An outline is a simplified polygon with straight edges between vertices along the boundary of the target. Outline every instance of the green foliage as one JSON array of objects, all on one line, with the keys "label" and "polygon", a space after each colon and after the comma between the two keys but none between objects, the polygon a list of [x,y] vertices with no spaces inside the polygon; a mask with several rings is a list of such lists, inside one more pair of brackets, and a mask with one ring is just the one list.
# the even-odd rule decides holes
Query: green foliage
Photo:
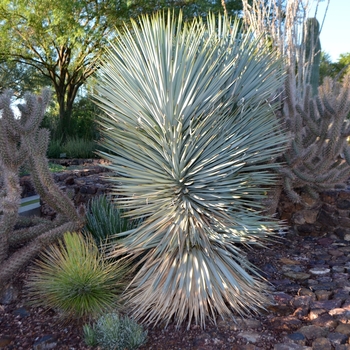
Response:
[{"label": "green foliage", "polygon": [[320,82],[321,86],[325,77],[330,77],[335,78],[336,74],[335,68],[332,62],[331,57],[329,54],[323,51],[321,52],[320,71]]},{"label": "green foliage", "polygon": [[90,200],[86,214],[86,222],[84,231],[92,235],[98,245],[114,239],[113,235],[135,228],[140,224],[140,220],[133,220],[124,216],[122,210],[114,206],[108,197],[104,195],[101,195]]},{"label": "green foliage", "polygon": [[[49,162],[48,165],[50,172],[60,172],[65,170],[66,168],[63,166],[62,165]],[[20,172],[19,175],[21,176],[30,175],[30,169],[25,165],[24,165],[20,168]]]},{"label": "green foliage", "polygon": [[266,189],[277,180],[273,172],[279,166],[273,161],[283,148],[285,136],[280,133],[271,96],[282,85],[281,62],[249,33],[238,33],[239,22],[230,23],[226,18],[209,16],[206,23],[199,19],[187,24],[169,15],[158,14],[132,22],[132,30],[119,33],[102,62],[95,98],[106,114],[101,117],[103,144],[111,153],[102,153],[110,162],[115,174],[111,179],[115,185],[116,203],[131,217],[145,219],[138,228],[120,235],[114,256],[129,254],[131,259],[144,254],[139,264],[140,268],[125,295],[133,316],[147,322],[175,321],[178,325],[187,319],[189,326],[192,320],[204,326],[208,316],[215,322],[217,315],[247,314],[258,311],[268,300],[264,292],[268,289],[255,269],[245,257],[241,244],[260,244],[279,227],[277,223],[261,214]]},{"label": "green foliage", "polygon": [[66,153],[66,157],[69,158],[94,158],[96,157],[95,153],[97,146],[95,142],[90,140],[80,138],[76,137],[70,137],[63,143],[62,148],[62,153]]},{"label": "green foliage", "polygon": [[181,11],[185,20],[189,20],[195,17],[201,17],[205,18],[210,13],[224,13],[223,3],[224,3],[228,14],[233,16],[238,14],[241,9],[242,11],[242,4],[241,0],[227,0],[224,2],[221,0],[189,0],[185,1],[179,0],[149,0],[147,1],[133,0],[128,2],[128,14],[130,18],[136,19],[138,15],[151,14],[156,11],[170,9],[174,11],[177,16]]},{"label": "green foliage", "polygon": [[28,292],[32,298],[34,304],[59,310],[63,319],[81,318],[86,319],[96,317],[115,307],[126,282],[127,268],[120,261],[116,264],[105,260],[94,241],[91,237],[84,237],[80,234],[67,232],[59,243],[51,246],[42,253],[40,260],[37,260],[28,278]]},{"label": "green foliage", "polygon": [[12,61],[8,61],[4,60],[0,60],[0,93],[3,93],[6,89],[11,89],[17,97],[23,97],[26,92],[38,93],[44,88],[48,85],[50,85],[50,80],[46,77],[42,76],[40,72],[34,68],[17,62]]},{"label": "green foliage", "polygon": [[74,104],[72,112],[72,120],[70,126],[72,130],[72,135],[78,138],[88,140],[94,140],[98,139],[98,134],[97,125],[95,121],[96,117],[100,112],[96,105],[88,98],[84,97],[85,98],[81,98]]},{"label": "green foliage", "polygon": [[50,81],[54,89],[59,107],[60,125],[64,137],[70,134],[70,126],[72,110],[74,101],[80,88],[97,68],[96,63],[101,53],[100,47],[104,45],[112,36],[114,27],[126,14],[125,6],[116,6],[115,1],[109,0],[94,1],[90,0],[78,0],[54,2],[50,0],[32,1],[29,6],[27,0],[20,0],[15,2],[8,0],[0,0],[1,21],[0,40],[0,59],[4,59],[8,62],[17,62],[34,68]]},{"label": "green foliage", "polygon": [[323,78],[327,76],[334,78],[339,81],[343,81],[342,80],[345,76],[346,75],[350,73],[350,53],[347,53],[341,54],[336,62],[332,62],[330,56],[324,52],[323,57],[321,63],[321,73]]},{"label": "green foliage", "polygon": [[96,151],[98,146],[95,142],[91,140],[74,137],[68,137],[65,141],[59,140],[51,140],[48,148],[47,157],[53,159],[60,158],[61,154],[65,154],[65,157],[70,159],[75,158],[85,158],[83,159],[92,158],[96,158]]},{"label": "green foliage", "polygon": [[84,325],[83,329],[85,342],[90,346],[100,346],[104,350],[113,350],[117,349],[130,350],[135,349],[145,343],[147,336],[147,331],[144,331],[142,326],[127,316],[123,317],[116,313],[110,313],[100,317],[93,326]]}]

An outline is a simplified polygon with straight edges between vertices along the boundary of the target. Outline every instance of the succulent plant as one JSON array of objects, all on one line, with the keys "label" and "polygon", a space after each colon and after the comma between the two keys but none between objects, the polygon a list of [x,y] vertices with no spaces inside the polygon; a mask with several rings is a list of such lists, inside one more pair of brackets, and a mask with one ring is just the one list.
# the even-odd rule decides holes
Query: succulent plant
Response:
[{"label": "succulent plant", "polygon": [[266,191],[275,181],[278,165],[274,160],[282,152],[284,139],[274,112],[273,94],[282,83],[281,64],[274,53],[262,49],[252,32],[239,32],[239,24],[224,17],[209,16],[206,22],[196,18],[192,23],[184,23],[181,17],[157,13],[152,17],[143,17],[129,29],[119,33],[101,63],[95,97],[99,105],[106,113],[100,121],[104,138],[103,146],[109,151],[101,154],[112,162],[110,167],[116,174],[109,179],[114,183],[115,202],[131,217],[144,219],[138,228],[117,235],[119,244],[112,248],[111,256],[142,257],[135,271],[135,276],[124,296],[134,318],[151,323],[175,321],[178,326],[187,319],[188,327],[192,321],[203,326],[208,318],[215,322],[217,315],[243,315],[256,312],[268,302],[268,288],[255,268],[245,257],[244,246],[260,244],[279,228],[279,223],[261,214]]}]

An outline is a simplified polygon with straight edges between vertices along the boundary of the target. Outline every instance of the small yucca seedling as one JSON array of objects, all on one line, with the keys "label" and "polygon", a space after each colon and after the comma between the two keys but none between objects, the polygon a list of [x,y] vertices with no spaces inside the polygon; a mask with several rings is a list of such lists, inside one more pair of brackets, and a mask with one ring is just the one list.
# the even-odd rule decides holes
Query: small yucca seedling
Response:
[{"label": "small yucca seedling", "polygon": [[144,343],[147,338],[147,331],[144,330],[142,326],[133,320],[126,316],[122,317],[115,313],[110,313],[103,316],[101,316],[93,326],[88,325],[84,325],[83,329],[84,335],[84,339],[87,345],[92,346],[98,345],[105,350],[113,350],[117,349],[130,350],[135,349]]},{"label": "small yucca seedling", "polygon": [[80,233],[64,233],[63,240],[47,249],[36,262],[29,276],[28,285],[28,292],[32,299],[34,304],[49,308],[57,309],[63,319],[70,319],[74,318],[85,319],[98,316],[116,306],[120,295],[126,283],[127,268],[121,261],[114,263],[105,260],[91,236],[84,238]]},{"label": "small yucca seedling", "polygon": [[192,320],[204,326],[208,315],[215,322],[217,315],[245,314],[257,311],[268,302],[264,292],[268,289],[242,251],[242,244],[258,244],[279,227],[272,219],[262,216],[264,192],[276,181],[274,172],[278,166],[274,158],[280,154],[285,137],[280,133],[271,98],[281,85],[281,64],[273,53],[263,49],[252,33],[238,33],[239,23],[209,15],[206,22],[196,18],[191,24],[184,24],[182,20],[157,14],[153,17],[142,17],[139,22],[133,22],[132,29],[120,32],[101,64],[96,95],[99,104],[106,113],[101,118],[105,147],[110,153],[104,153],[116,175],[111,179],[115,185],[116,203],[132,217],[145,219],[139,227],[117,236],[121,238],[113,255],[120,256],[130,255],[130,259],[141,256],[136,274],[125,295],[133,317],[151,323],[175,321],[178,325],[187,319],[189,326]]},{"label": "small yucca seedling", "polygon": [[88,205],[88,209],[86,213],[86,225],[85,223],[84,233],[91,234],[95,241],[100,246],[106,242],[110,241],[112,236],[118,233],[121,233],[136,227],[140,224],[140,220],[133,220],[128,217],[123,216],[123,212],[112,203],[106,195],[101,195],[90,200]]}]

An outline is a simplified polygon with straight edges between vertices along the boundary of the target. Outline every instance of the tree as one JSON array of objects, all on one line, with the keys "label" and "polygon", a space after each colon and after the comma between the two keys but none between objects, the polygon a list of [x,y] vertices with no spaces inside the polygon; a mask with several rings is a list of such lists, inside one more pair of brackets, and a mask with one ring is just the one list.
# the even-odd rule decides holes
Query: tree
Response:
[{"label": "tree", "polygon": [[326,53],[322,53],[321,60],[320,70],[321,78],[325,78],[323,77],[329,76],[338,80],[342,80],[346,74],[350,73],[350,53],[344,53],[340,55],[337,61],[338,62],[332,62],[331,59],[330,55]]},{"label": "tree", "polygon": [[[154,1],[148,2],[144,0],[130,1],[123,2],[114,0],[69,0],[56,2],[49,0],[32,1],[20,0],[16,1],[0,0],[0,59],[19,64],[24,64],[36,70],[51,81],[53,86],[59,107],[60,131],[63,137],[69,135],[71,128],[72,108],[79,89],[96,70],[98,61],[105,43],[113,37],[114,28],[119,26],[131,17],[136,17],[143,12],[152,12],[160,8],[172,7],[176,9],[184,8],[188,17],[206,15],[209,10],[222,10],[221,0],[211,1],[204,0],[198,1]],[[229,14],[241,9],[241,0],[229,0],[226,4]]]},{"label": "tree", "polygon": [[0,25],[0,58],[13,62],[26,65],[35,69],[52,82],[59,107],[60,124],[61,132],[64,137],[69,134],[73,103],[79,89],[96,70],[96,65],[101,53],[101,49],[112,34],[112,27],[110,23],[117,24],[116,19],[123,19],[124,7],[118,7],[118,3],[113,0],[74,0],[54,2],[49,0],[31,1],[20,0],[16,1],[0,0],[0,11],[2,15]]},{"label": "tree", "polygon": [[0,64],[0,93],[4,92],[5,90],[9,89],[13,90],[16,97],[23,97],[25,92],[30,92],[37,93],[46,86],[50,85],[50,80],[42,75],[33,67],[28,66],[12,61],[2,61]]},{"label": "tree", "polygon": [[184,18],[189,19],[195,17],[203,17],[207,16],[209,12],[215,13],[227,11],[227,15],[234,15],[238,13],[238,11],[242,10],[242,1],[240,0],[202,0],[157,0],[143,1],[138,0],[134,1],[130,1],[129,4],[128,11],[129,17],[134,18],[142,14],[148,13],[152,13],[158,10],[169,8],[174,9],[177,14],[181,10]]}]

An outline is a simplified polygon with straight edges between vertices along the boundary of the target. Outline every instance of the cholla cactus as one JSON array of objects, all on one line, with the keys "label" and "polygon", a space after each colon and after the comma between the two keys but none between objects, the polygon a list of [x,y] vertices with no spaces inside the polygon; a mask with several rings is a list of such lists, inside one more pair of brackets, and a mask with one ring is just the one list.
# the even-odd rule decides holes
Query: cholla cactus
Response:
[{"label": "cholla cactus", "polygon": [[290,75],[286,83],[285,97],[283,104],[282,116],[285,121],[287,130],[290,132],[291,138],[290,148],[283,154],[286,165],[281,171],[283,175],[283,189],[293,202],[302,202],[301,198],[295,189],[302,189],[314,198],[318,198],[318,193],[331,188],[347,179],[350,173],[350,148],[346,138],[350,135],[350,123],[347,117],[350,111],[350,74],[340,83],[336,82],[329,78],[325,79],[323,85],[319,87],[319,94],[312,98],[311,85],[306,86],[303,98],[300,102],[295,91],[296,87]]},{"label": "cholla cactus", "polygon": [[[0,146],[1,150],[0,159],[0,287],[5,286],[4,282],[9,278],[21,267],[38,253],[42,247],[54,241],[65,231],[79,229],[81,218],[70,199],[64,194],[54,182],[48,168],[46,154],[49,138],[48,130],[40,129],[40,124],[44,115],[46,107],[49,101],[49,94],[46,90],[38,98],[31,94],[25,95],[25,103],[18,106],[21,116],[16,116],[11,105],[12,93],[8,91],[0,96]],[[19,175],[20,167],[25,163],[29,166],[34,186],[37,192],[58,214],[56,221],[42,221],[36,226],[22,229],[14,230],[18,217],[21,189],[19,183]],[[28,243],[9,258],[9,246]]]},{"label": "cholla cactus", "polygon": [[322,86],[318,86],[319,75],[320,43],[319,38],[320,30],[318,22],[310,13],[311,9],[316,9],[320,0],[299,0],[282,2],[275,0],[253,0],[250,4],[247,0],[243,0],[244,18],[245,22],[253,26],[258,33],[263,36],[267,35],[272,41],[273,46],[286,63],[287,78],[281,100],[280,119],[289,136],[289,146],[287,151],[283,154],[284,166],[279,170],[283,177],[282,181],[271,193],[271,199],[267,212],[274,213],[283,188],[292,202],[307,205],[300,196],[300,191],[306,192],[314,198],[318,198],[318,194],[323,190],[331,188],[347,179],[350,173],[349,148],[347,141],[349,134],[349,122],[347,118],[350,111],[350,87],[348,76],[341,85],[327,78]]}]

